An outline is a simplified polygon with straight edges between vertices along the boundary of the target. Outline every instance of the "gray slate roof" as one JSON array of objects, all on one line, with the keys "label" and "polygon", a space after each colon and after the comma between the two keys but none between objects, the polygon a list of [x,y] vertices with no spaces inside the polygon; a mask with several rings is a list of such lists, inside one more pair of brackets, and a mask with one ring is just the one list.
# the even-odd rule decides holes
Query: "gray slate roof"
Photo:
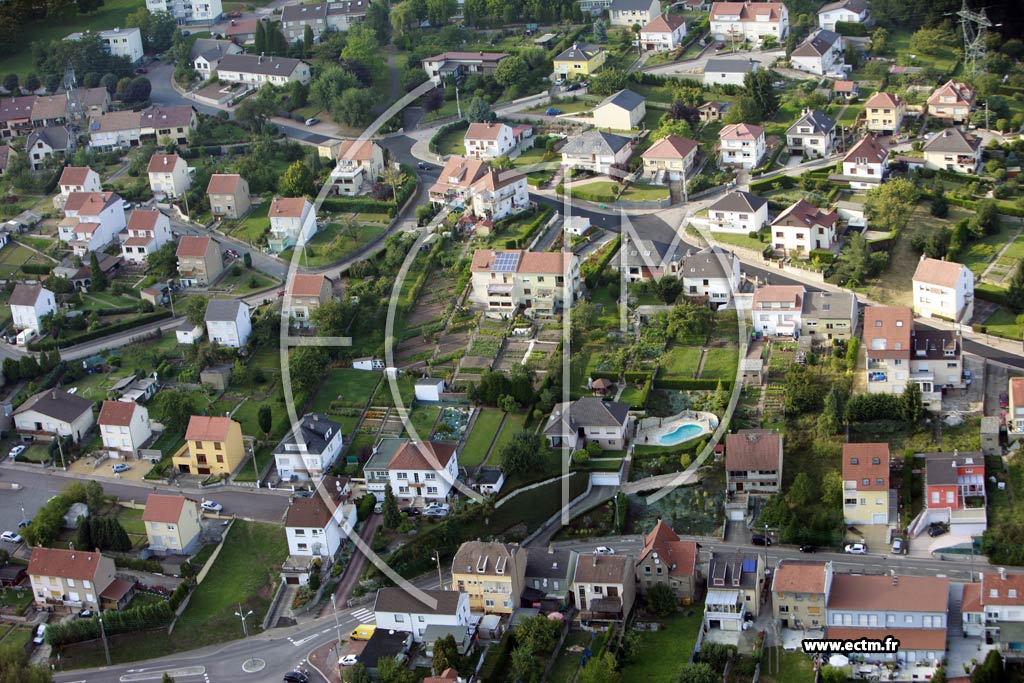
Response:
[{"label": "gray slate roof", "polygon": [[970,461],[979,465],[984,464],[984,455],[980,451],[953,453],[946,452],[928,453],[924,454],[926,466],[926,485],[945,485],[956,484],[958,479],[957,466],[965,465]]},{"label": "gray slate roof", "polygon": [[205,316],[205,322],[218,321],[236,321],[238,312],[243,303],[238,300],[212,299],[208,303]]},{"label": "gray slate roof", "polygon": [[415,595],[401,587],[386,587],[378,590],[373,611],[394,612],[416,614],[454,615],[457,610],[460,592],[443,590],[423,590],[428,597],[436,601],[436,605],[433,607],[420,601]]},{"label": "gray slate roof", "polygon": [[934,135],[923,145],[922,150],[926,152],[955,153],[973,154],[980,147],[981,141],[978,137],[966,134],[957,128],[948,128]]},{"label": "gray slate roof", "polygon": [[835,129],[836,122],[819,110],[810,110],[805,113],[793,124],[787,130],[787,134],[796,134],[797,129],[802,126],[810,126],[813,134],[826,134]]},{"label": "gray slate roof", "polygon": [[868,9],[868,3],[864,0],[842,0],[826,4],[816,12],[820,14],[830,11],[844,8],[859,14]]},{"label": "gray slate roof", "polygon": [[64,151],[68,149],[69,136],[69,132],[67,128],[63,126],[56,126],[34,130],[28,137],[26,141],[26,150],[30,152],[37,140],[41,140],[49,146],[55,151]]},{"label": "gray slate roof", "polygon": [[233,71],[266,75],[291,75],[303,60],[283,57],[262,57],[258,55],[236,54],[234,55],[225,55],[218,64],[218,71]]},{"label": "gray slate roof", "polygon": [[708,59],[704,69],[705,72],[731,73],[749,73],[752,69],[752,61],[748,59]]},{"label": "gray slate roof", "polygon": [[734,191],[727,194],[708,208],[709,213],[714,211],[735,212],[752,212],[756,211],[768,203],[767,199],[758,196],[747,192],[738,191]]},{"label": "gray slate roof", "polygon": [[[294,452],[287,449],[288,445],[296,444],[305,445],[306,452],[310,454],[322,454],[326,448],[328,443],[341,429],[341,425],[329,419],[326,415],[318,413],[309,413],[302,417],[297,429],[293,429],[282,439],[274,450],[275,455]],[[296,438],[296,431],[300,434],[301,439]]]},{"label": "gray slate roof", "polygon": [[383,438],[376,447],[376,451],[367,461],[363,466],[364,472],[367,470],[386,470],[391,460],[400,447],[406,443],[407,439],[397,438]]},{"label": "gray slate roof", "polygon": [[229,53],[233,53],[237,54],[241,50],[232,41],[207,38],[199,38],[194,42],[190,51],[190,60],[194,61],[197,58],[201,56],[207,59],[217,59]]},{"label": "gray slate roof", "polygon": [[827,53],[841,36],[837,33],[823,29],[818,29],[804,40],[800,45],[793,50],[792,56],[803,57],[808,57],[821,56]]},{"label": "gray slate roof", "polygon": [[570,61],[575,60],[588,61],[596,54],[603,50],[601,47],[584,43],[574,43],[572,46],[564,51],[555,58],[556,61]]},{"label": "gray slate roof", "polygon": [[624,89],[604,99],[596,108],[600,108],[610,104],[631,112],[646,102],[644,97],[628,89]]},{"label": "gray slate roof", "polygon": [[856,300],[855,294],[851,292],[832,292],[810,291],[805,293],[803,298],[802,313],[806,315],[820,316],[837,318],[841,316],[848,319],[852,318]]},{"label": "gray slate roof", "polygon": [[623,265],[627,267],[644,267],[659,266],[663,263],[678,261],[682,251],[682,244],[677,241],[674,247],[671,242],[661,239],[644,237],[634,238],[628,237],[624,251],[625,257]]},{"label": "gray slate roof", "polygon": [[528,549],[525,577],[529,579],[535,578],[540,579],[553,579],[564,578],[568,576],[568,572],[575,560],[573,551],[565,549],[549,549],[535,547]]},{"label": "gray slate roof", "polygon": [[[680,273],[681,277],[708,278],[724,278],[729,276],[735,255],[728,251],[716,245],[699,251],[694,254],[685,256],[681,263]],[[727,266],[730,270],[726,271]]]},{"label": "gray slate roof", "polygon": [[595,397],[585,397],[573,402],[564,402],[556,404],[545,428],[545,434],[557,436],[568,433],[576,433],[579,427],[619,427],[625,424],[628,417],[629,404],[611,401],[607,402]]},{"label": "gray slate roof", "polygon": [[613,0],[610,8],[613,10],[625,11],[636,10],[649,10],[652,4],[651,0]]},{"label": "gray slate roof", "polygon": [[92,410],[93,402],[86,399],[58,389],[48,389],[33,395],[14,411],[16,415],[33,410],[41,414],[63,422],[72,422],[84,413]]},{"label": "gray slate roof", "polygon": [[585,156],[594,155],[613,155],[630,142],[630,138],[614,134],[593,130],[591,130],[571,139],[569,143],[562,148],[561,153],[569,155]]}]

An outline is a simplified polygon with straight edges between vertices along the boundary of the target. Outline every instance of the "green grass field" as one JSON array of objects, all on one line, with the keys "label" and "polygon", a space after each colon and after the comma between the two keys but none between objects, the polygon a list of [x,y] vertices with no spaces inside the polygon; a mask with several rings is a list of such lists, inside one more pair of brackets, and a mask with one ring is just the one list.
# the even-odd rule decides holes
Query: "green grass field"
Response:
[{"label": "green grass field", "polygon": [[427,440],[431,437],[434,425],[441,411],[440,406],[424,405],[416,405],[410,413],[409,420],[419,439],[423,440]]},{"label": "green grass field", "polygon": [[693,378],[698,368],[702,349],[693,347],[674,346],[669,348],[662,357],[662,365],[666,376],[681,378]]},{"label": "green grass field", "polygon": [[40,255],[23,245],[12,243],[0,251],[0,276],[9,279],[14,277],[32,279],[38,278],[38,275],[27,275],[21,272],[20,267],[28,263],[46,263],[55,264],[54,262]]},{"label": "green grass field", "polygon": [[[812,660],[800,651],[787,652],[778,647],[765,648],[761,664],[761,673],[760,680],[770,683],[812,683],[815,679]],[[778,655],[778,672],[775,671],[777,653]]]},{"label": "green grass field", "polygon": [[255,244],[263,234],[269,231],[269,211],[271,200],[267,199],[254,206],[246,219],[236,223],[228,232],[234,238],[245,241],[251,244]]},{"label": "green grass field", "polygon": [[640,643],[634,657],[621,671],[623,683],[677,683],[682,668],[693,648],[703,617],[700,609],[695,609],[690,616],[677,615],[662,621],[662,629],[655,632],[644,632],[640,634]]},{"label": "green grass field", "polygon": [[735,378],[737,369],[738,357],[738,351],[735,349],[718,349],[715,348],[706,350],[704,364],[701,374],[701,379],[721,379],[730,380]]},{"label": "green grass field", "polygon": [[466,466],[475,466],[481,464],[486,456],[496,433],[501,422],[502,411],[492,408],[482,408],[459,456],[460,464]]},{"label": "green grass field", "polygon": [[[348,254],[376,238],[386,229],[386,223],[372,223],[358,224],[352,231],[345,230],[337,223],[329,223],[317,232],[301,252],[298,264],[308,267],[317,267],[327,265],[342,259]],[[277,255],[283,260],[290,263],[293,256],[294,248],[290,248]]]},{"label": "green grass field", "polygon": [[382,376],[380,372],[358,370],[345,368],[330,370],[326,379],[317,392],[313,402],[313,410],[319,412],[328,412],[332,402],[337,401],[346,406],[361,408],[366,406]]},{"label": "green grass field", "polygon": [[736,246],[758,251],[763,251],[767,245],[759,240],[752,238],[745,234],[720,232],[712,232],[712,238],[716,241],[728,245]]},{"label": "green grass field", "polygon": [[1009,339],[1020,340],[1024,337],[1024,326],[1018,324],[1016,315],[1007,309],[1001,307],[985,320],[985,325],[988,333],[997,336]]},{"label": "green grass field", "polygon": [[228,268],[227,275],[217,282],[216,287],[232,288],[232,294],[247,294],[265,289],[274,285],[278,281],[256,270],[242,267],[240,264],[236,264],[242,269],[238,276],[233,273],[234,265]]},{"label": "green grass field", "polygon": [[459,129],[451,130],[439,138],[437,145],[437,153],[443,156],[452,155],[465,155],[465,149],[464,138],[467,131],[460,127]]},{"label": "green grass field", "polygon": [[[410,408],[414,399],[415,389],[415,378],[408,376],[402,376],[395,380],[403,406]],[[395,406],[395,399],[391,387],[391,380],[384,380],[380,385],[372,400],[373,405],[380,406]]]},{"label": "green grass field", "polygon": [[493,465],[498,464],[498,457],[503,447],[511,442],[516,433],[523,430],[525,419],[525,415],[518,413],[508,413],[500,432],[494,442],[489,460],[489,463]]}]

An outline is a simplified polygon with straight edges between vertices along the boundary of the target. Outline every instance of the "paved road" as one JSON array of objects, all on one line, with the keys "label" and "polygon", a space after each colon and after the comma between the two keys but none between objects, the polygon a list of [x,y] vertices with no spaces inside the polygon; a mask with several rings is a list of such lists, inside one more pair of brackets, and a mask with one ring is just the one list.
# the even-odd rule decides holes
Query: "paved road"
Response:
[{"label": "paved road", "polygon": [[725,54],[716,54],[712,49],[705,49],[700,56],[694,59],[662,65],[643,67],[642,72],[658,75],[683,75],[703,72],[708,60],[716,58],[729,59],[747,59],[758,61],[761,65],[766,67],[785,55],[785,50],[754,51]]}]

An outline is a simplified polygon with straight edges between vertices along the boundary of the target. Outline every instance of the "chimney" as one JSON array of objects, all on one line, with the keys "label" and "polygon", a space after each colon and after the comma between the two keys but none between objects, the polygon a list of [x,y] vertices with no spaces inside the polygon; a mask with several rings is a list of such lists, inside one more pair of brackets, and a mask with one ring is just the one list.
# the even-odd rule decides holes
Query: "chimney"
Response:
[{"label": "chimney", "polygon": [[999,567],[1001,568],[998,568],[999,575],[1002,580],[1006,580],[1006,569],[1003,567]]}]

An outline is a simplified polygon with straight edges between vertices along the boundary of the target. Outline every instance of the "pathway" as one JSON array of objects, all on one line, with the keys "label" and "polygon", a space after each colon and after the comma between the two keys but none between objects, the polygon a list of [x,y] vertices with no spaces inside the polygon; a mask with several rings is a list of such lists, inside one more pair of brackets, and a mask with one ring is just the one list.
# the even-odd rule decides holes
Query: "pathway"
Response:
[{"label": "pathway", "polygon": [[[366,556],[360,552],[355,552],[345,570],[335,592],[336,602],[342,605],[346,605],[354,589],[358,584],[367,560]],[[372,540],[376,530],[383,521],[383,515],[371,514],[359,536],[368,547],[372,544]],[[321,612],[320,617],[333,615],[333,609],[329,602]]]},{"label": "pathway", "polygon": [[[482,467],[488,464],[497,438],[501,431],[507,418],[507,413],[503,413],[502,418],[494,432],[491,441],[488,443],[487,450],[484,457],[481,461],[478,467]],[[470,433],[467,425],[467,435]]]},{"label": "pathway", "polygon": [[[1024,230],[1024,222],[1022,222],[1017,231],[1012,238],[1007,241],[995,256],[985,269],[978,280],[985,280],[989,277],[990,273],[997,264],[1004,254],[1015,242]],[[1007,272],[1002,275],[999,280],[989,279],[993,284],[1000,285],[1005,281],[1006,277],[1011,272]]]}]

